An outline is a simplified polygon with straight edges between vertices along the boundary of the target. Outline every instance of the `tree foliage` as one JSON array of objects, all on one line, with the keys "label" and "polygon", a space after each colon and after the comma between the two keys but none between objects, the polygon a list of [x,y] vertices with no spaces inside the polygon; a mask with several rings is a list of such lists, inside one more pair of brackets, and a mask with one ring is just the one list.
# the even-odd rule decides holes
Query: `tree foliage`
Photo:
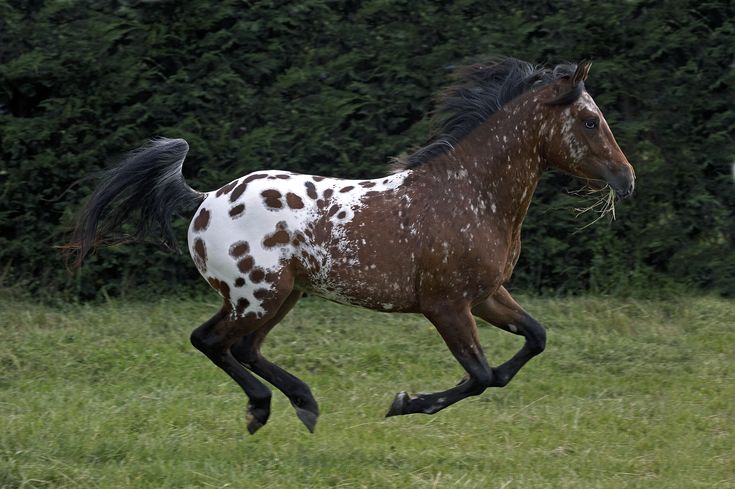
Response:
[{"label": "tree foliage", "polygon": [[[119,1],[58,2],[0,0],[0,262],[4,283],[20,283],[36,291],[61,291],[68,296],[91,297],[100,289],[114,295],[146,287],[176,291],[200,281],[188,259],[145,244],[109,249],[92,258],[82,272],[72,276],[64,269],[57,249],[94,181],[88,177],[151,136],[184,137],[192,147],[183,172],[194,189],[211,190],[240,175],[259,168],[275,168],[356,178],[384,175],[388,158],[426,141],[433,94],[447,83],[454,64],[501,53],[541,63],[590,59],[594,62],[588,87],[605,114],[619,142],[639,174],[636,198],[618,205],[619,220],[577,231],[586,222],[573,218],[578,199],[561,191],[578,185],[567,176],[550,172],[542,181],[524,228],[524,249],[512,286],[537,291],[622,293],[677,284],[735,294],[735,189],[730,171],[735,155],[734,63],[735,5],[726,1],[619,2],[471,1],[232,1]],[[187,221],[176,222],[183,241]]]}]

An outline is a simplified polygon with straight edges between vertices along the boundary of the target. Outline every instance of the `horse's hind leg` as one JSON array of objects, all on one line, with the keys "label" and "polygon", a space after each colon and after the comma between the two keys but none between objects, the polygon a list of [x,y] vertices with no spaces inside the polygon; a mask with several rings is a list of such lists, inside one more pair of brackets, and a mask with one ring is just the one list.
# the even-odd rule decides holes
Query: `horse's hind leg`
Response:
[{"label": "horse's hind leg", "polygon": [[231,344],[238,338],[258,328],[260,321],[255,320],[247,321],[242,319],[230,320],[228,308],[224,307],[217,314],[192,332],[191,337],[191,343],[214,363],[234,379],[247,395],[249,399],[247,419],[247,429],[252,434],[266,423],[270,413],[270,407],[271,391],[249,372],[237,361],[230,351]]},{"label": "horse's hind leg", "polygon": [[247,421],[248,431],[252,434],[266,423],[270,413],[271,391],[259,381],[241,365],[237,361],[230,352],[230,346],[234,338],[243,334],[247,334],[247,329],[255,329],[256,325],[245,328],[236,321],[229,320],[229,311],[225,307],[212,318],[193,331],[191,335],[191,342],[195,347],[206,355],[209,359],[233,378],[243,390],[249,398]]},{"label": "horse's hind leg", "polygon": [[450,389],[441,392],[426,394],[419,394],[414,397],[409,396],[404,392],[398,393],[386,416],[416,413],[432,414],[467,397],[481,394],[493,381],[493,372],[489,366],[479,343],[475,321],[470,311],[469,305],[463,304],[458,305],[442,304],[423,314],[434,324],[452,353],[468,374],[467,379]]},{"label": "horse's hind leg", "polygon": [[[226,296],[225,303],[221,311],[194,331],[191,336],[191,343],[206,355],[236,381],[245,392],[249,399],[247,421],[248,431],[252,434],[266,423],[270,414],[271,391],[248,371],[233,355],[231,348],[237,341],[265,326],[278,315],[279,310],[292,295],[294,282],[293,273],[283,268],[276,280],[271,283],[270,292],[267,297],[260,299],[260,306],[264,313],[260,318],[253,313],[244,314],[244,311],[238,311],[240,298],[235,306],[226,294],[220,294]],[[238,313],[233,315],[233,306]]]},{"label": "horse's hind leg", "polygon": [[260,348],[266,336],[275,325],[281,321],[302,295],[300,291],[293,291],[273,318],[265,325],[249,335],[240,340],[230,348],[235,358],[253,372],[277,388],[286,395],[294,407],[299,418],[311,432],[313,432],[319,413],[318,405],[312,394],[308,385],[298,378],[280,367],[267,360],[260,352]]},{"label": "horse's hind leg", "polygon": [[503,286],[497,292],[482,303],[474,307],[472,311],[475,315],[495,326],[518,335],[524,336],[526,341],[521,349],[509,360],[503,364],[493,369],[495,375],[491,387],[504,387],[529,360],[544,350],[546,341],[546,333],[543,327],[516,302]]}]

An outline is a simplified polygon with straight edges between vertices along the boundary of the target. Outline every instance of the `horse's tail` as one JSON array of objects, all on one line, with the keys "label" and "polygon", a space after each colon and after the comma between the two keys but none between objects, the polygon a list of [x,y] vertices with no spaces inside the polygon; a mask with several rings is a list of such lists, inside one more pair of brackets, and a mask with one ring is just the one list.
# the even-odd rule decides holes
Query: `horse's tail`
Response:
[{"label": "horse's tail", "polygon": [[[66,247],[68,261],[74,268],[79,267],[86,256],[99,245],[108,245],[131,241],[139,241],[149,234],[158,233],[160,241],[164,246],[178,250],[171,224],[172,215],[178,211],[189,209],[203,201],[206,195],[191,188],[187,185],[181,172],[182,165],[189,148],[187,142],[182,139],[156,138],[146,145],[128,154],[120,163],[101,173],[101,181],[81,211],[70,242]],[[112,231],[126,223],[132,223],[136,230],[131,234],[112,236]]]}]

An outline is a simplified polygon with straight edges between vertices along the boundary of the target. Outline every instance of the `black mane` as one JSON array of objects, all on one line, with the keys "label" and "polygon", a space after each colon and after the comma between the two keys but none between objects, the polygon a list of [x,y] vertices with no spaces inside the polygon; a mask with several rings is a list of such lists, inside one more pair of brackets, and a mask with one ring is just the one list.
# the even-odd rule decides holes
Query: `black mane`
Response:
[{"label": "black mane", "polygon": [[[396,168],[400,170],[414,168],[447,151],[511,100],[533,88],[543,87],[559,79],[572,76],[577,68],[576,64],[561,64],[551,68],[544,67],[513,58],[503,58],[498,61],[490,63],[475,64],[458,68],[455,72],[456,82],[444,90],[439,97],[437,107],[433,116],[433,122],[436,127],[435,134],[427,145],[410,154],[396,159]],[[557,104],[566,104],[574,102],[582,93],[582,84],[578,83],[577,88],[556,101]]]}]

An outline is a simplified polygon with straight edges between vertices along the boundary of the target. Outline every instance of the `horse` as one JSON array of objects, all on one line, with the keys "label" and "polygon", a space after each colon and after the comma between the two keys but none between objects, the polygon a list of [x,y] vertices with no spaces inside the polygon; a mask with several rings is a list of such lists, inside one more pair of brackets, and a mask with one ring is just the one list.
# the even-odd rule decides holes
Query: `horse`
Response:
[{"label": "horse", "polygon": [[[334,301],[386,312],[422,314],[433,324],[466,374],[456,386],[439,392],[410,395],[402,391],[394,397],[386,416],[437,412],[469,396],[477,396],[490,387],[505,387],[528,361],[545,350],[546,329],[516,302],[505,286],[517,262],[521,247],[521,226],[542,172],[552,167],[582,179],[593,188],[627,198],[634,190],[635,172],[618,145],[600,109],[584,87],[591,63],[538,66],[512,57],[458,68],[454,81],[439,98],[434,116],[439,129],[426,146],[399,158],[392,173],[376,179],[351,180],[273,170],[255,171],[210,192],[192,190],[180,172],[189,147],[184,139],[156,138],[107,171],[81,212],[71,240],[75,267],[98,245],[116,242],[111,233],[126,221],[137,223],[136,239],[157,233],[162,245],[176,246],[170,223],[175,212],[195,209],[188,231],[188,248],[197,270],[224,301],[220,310],[191,333],[191,343],[233,379],[248,396],[246,423],[251,435],[268,422],[272,393],[256,376],[270,383],[289,399],[298,417],[312,433],[320,411],[308,384],[265,358],[260,350],[267,334],[284,318],[305,292]],[[506,362],[491,368],[478,340],[475,316],[501,329],[525,338],[522,348]]]}]

